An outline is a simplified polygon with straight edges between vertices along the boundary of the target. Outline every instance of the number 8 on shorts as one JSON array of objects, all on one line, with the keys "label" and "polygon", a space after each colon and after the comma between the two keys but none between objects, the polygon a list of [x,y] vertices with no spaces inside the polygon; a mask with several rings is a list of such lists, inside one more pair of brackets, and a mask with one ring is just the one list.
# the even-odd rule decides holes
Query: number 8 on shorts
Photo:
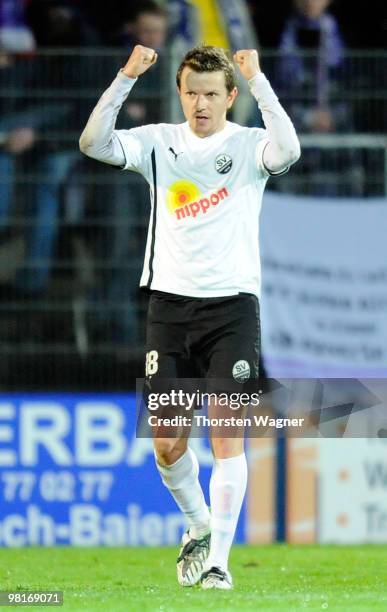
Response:
[{"label": "number 8 on shorts", "polygon": [[156,374],[158,370],[158,351],[154,350],[152,350],[148,352],[147,351],[146,355],[145,374],[147,377]]}]

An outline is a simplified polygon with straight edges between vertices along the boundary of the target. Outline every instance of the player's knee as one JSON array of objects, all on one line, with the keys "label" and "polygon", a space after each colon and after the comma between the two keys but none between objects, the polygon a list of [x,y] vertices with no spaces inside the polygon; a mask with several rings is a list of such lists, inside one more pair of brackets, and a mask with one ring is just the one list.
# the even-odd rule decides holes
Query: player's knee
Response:
[{"label": "player's knee", "polygon": [[180,458],[180,456],[185,452],[187,444],[182,444],[181,440],[175,439],[159,439],[155,438],[154,441],[154,447],[157,460],[161,465],[171,465]]},{"label": "player's knee", "polygon": [[169,456],[173,450],[176,441],[173,439],[159,439],[155,438],[154,441],[154,446],[156,457],[161,459],[165,458]]}]

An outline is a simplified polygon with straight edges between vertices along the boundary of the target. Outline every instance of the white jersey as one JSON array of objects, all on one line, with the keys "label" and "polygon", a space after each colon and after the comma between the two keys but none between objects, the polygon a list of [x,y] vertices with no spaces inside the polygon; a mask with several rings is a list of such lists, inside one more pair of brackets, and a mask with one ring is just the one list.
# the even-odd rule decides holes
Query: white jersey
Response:
[{"label": "white jersey", "polygon": [[282,107],[265,76],[261,72],[249,81],[250,88],[259,105],[266,129],[246,128],[227,121],[224,129],[208,137],[200,138],[193,133],[187,123],[147,125],[129,130],[114,130],[117,114],[135,82],[120,71],[111,85],[104,93],[92,113],[80,139],[80,148],[86,154],[98,160],[141,173],[149,183],[151,194],[151,211],[144,265],[140,285],[155,290],[193,297],[218,297],[247,292],[260,296],[259,219],[263,191],[269,174],[280,174],[300,156],[299,143],[291,121]]},{"label": "white jersey", "polygon": [[196,137],[187,123],[176,125],[167,124],[149,125],[129,130],[115,131],[122,145],[126,160],[125,169],[140,172],[151,186],[151,211],[144,265],[140,285],[152,289],[194,297],[210,297],[234,295],[241,291],[260,295],[259,220],[263,191],[269,174],[262,163],[262,151],[267,142],[265,129],[245,128],[228,121],[223,130],[205,138]]}]

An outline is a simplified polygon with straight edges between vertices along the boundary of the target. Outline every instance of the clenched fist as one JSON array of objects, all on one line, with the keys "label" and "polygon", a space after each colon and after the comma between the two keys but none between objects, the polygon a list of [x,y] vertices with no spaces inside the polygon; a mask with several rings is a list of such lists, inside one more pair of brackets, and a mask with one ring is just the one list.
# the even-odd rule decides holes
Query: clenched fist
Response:
[{"label": "clenched fist", "polygon": [[248,80],[252,78],[257,74],[261,72],[259,61],[258,52],[254,49],[248,49],[246,50],[241,50],[237,51],[234,55],[234,60],[238,65],[240,69],[241,74]]},{"label": "clenched fist", "polygon": [[145,72],[153,65],[157,62],[158,55],[153,49],[145,47],[141,45],[136,45],[133,50],[126,64],[123,69],[124,74],[130,78],[136,78]]}]

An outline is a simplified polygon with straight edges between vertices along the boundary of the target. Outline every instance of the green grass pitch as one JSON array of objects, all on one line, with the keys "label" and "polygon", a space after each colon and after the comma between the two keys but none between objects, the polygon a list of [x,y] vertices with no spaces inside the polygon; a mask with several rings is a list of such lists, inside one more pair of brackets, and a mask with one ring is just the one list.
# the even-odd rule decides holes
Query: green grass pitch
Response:
[{"label": "green grass pitch", "polygon": [[[64,607],[54,609],[114,612],[141,611],[188,612],[192,610],[214,610],[218,612],[246,610],[257,611],[284,610],[337,610],[349,612],[360,611],[387,610],[387,546],[355,546],[351,547],[270,545],[266,546],[235,546],[232,550],[230,567],[234,576],[235,587],[233,591],[202,591],[199,587],[183,588],[176,583],[175,562],[178,548],[98,548],[92,549],[52,548],[0,549],[0,590],[64,590]],[[54,608],[34,605],[33,610],[49,610]]]}]

